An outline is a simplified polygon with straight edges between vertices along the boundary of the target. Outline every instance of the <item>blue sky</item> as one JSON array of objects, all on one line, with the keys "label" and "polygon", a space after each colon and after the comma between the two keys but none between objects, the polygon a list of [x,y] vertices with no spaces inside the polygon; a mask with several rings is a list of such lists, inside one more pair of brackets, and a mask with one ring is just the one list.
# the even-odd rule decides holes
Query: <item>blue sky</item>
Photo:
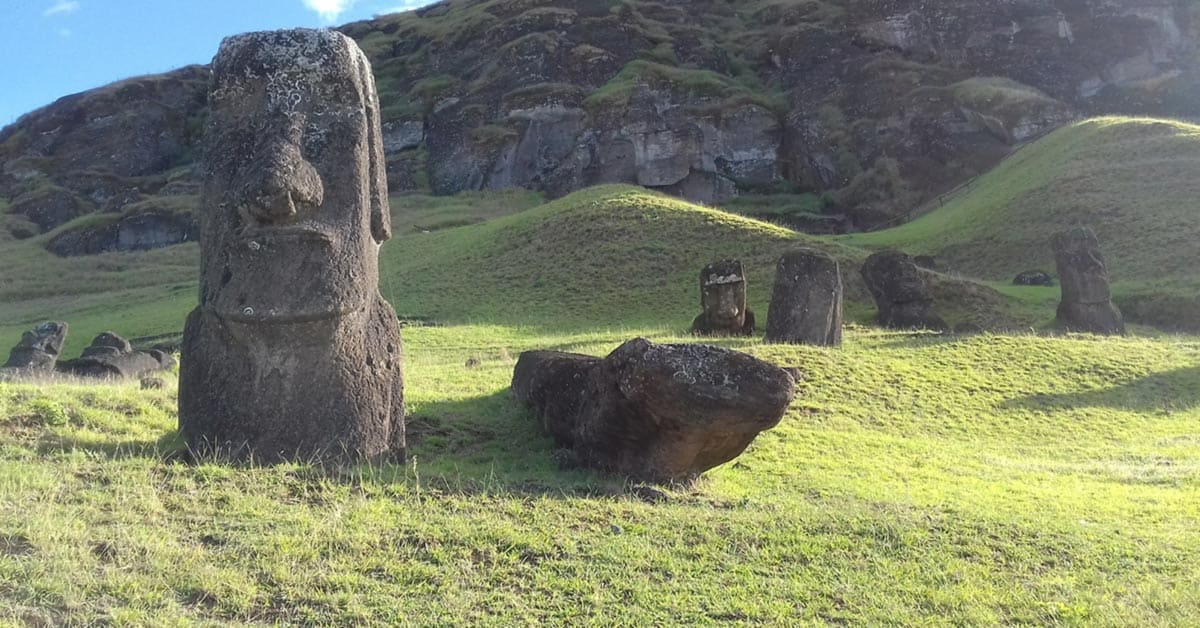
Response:
[{"label": "blue sky", "polygon": [[431,0],[4,0],[0,18],[0,127],[12,123],[22,114],[52,102],[59,97],[132,76],[167,71],[190,63],[209,63],[223,36],[249,31],[294,27],[332,26],[431,4]]}]

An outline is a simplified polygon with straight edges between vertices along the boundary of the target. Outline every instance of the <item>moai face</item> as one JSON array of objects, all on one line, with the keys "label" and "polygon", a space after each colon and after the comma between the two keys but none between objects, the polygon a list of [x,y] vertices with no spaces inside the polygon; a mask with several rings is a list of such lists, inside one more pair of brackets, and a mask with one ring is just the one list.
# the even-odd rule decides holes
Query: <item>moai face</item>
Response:
[{"label": "moai face", "polygon": [[313,321],[366,310],[378,286],[378,245],[390,236],[382,146],[379,136],[378,101],[367,60],[349,38],[331,31],[299,30],[241,35],[226,39],[214,61],[206,144],[206,171],[201,239],[202,253],[201,306],[221,318],[248,323],[284,323]]},{"label": "moai face", "polygon": [[746,300],[746,285],[742,264],[735,260],[724,260],[705,267],[701,274],[701,305],[710,325],[716,328],[739,328],[745,320]]},{"label": "moai face", "polygon": [[921,272],[909,256],[897,251],[885,251],[871,255],[864,266],[863,276],[869,290],[876,301],[883,300],[890,303],[907,303],[929,299],[928,292]]}]

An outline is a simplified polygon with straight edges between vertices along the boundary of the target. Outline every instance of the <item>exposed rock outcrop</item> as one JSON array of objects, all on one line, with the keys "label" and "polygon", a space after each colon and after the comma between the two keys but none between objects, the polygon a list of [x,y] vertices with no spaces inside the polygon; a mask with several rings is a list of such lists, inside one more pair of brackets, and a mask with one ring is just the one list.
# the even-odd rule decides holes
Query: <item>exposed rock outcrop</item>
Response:
[{"label": "exposed rock outcrop", "polygon": [[514,371],[512,389],[515,398],[533,409],[545,430],[587,467],[656,482],[684,482],[739,455],[760,432],[777,425],[794,396],[795,379],[786,371],[748,355],[709,345],[658,345],[641,338],[626,342],[604,358],[552,351],[522,352]]},{"label": "exposed rock outcrop", "polygon": [[[361,42],[375,67],[382,105],[382,141],[395,191],[429,187],[438,194],[519,186],[558,195],[600,182],[635,183],[711,204],[745,192],[795,191],[829,194],[830,212],[847,219],[815,223],[816,229],[873,228],[893,223],[919,205],[994,165],[1014,147],[1082,115],[1132,113],[1185,117],[1200,114],[1195,93],[1200,82],[1195,52],[1200,13],[1183,0],[1114,0],[1103,2],[921,0],[737,3],[698,0],[684,5],[636,0],[616,4],[579,0],[541,0],[530,3],[441,2],[419,10],[345,25],[340,30]],[[44,231],[81,213],[116,210],[131,195],[159,195],[152,178],[193,161],[203,120],[208,69],[196,65],[162,75],[136,78],[61,99],[0,131],[0,194]],[[48,186],[67,190],[18,207],[17,198]],[[110,178],[103,186],[73,179],[81,175]]]}]

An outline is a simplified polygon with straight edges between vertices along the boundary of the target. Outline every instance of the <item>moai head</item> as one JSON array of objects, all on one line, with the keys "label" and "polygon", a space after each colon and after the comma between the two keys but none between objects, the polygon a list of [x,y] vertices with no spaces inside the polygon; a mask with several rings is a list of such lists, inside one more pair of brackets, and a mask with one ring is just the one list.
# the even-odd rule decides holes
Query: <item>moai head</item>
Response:
[{"label": "moai head", "polygon": [[1103,256],[1100,251],[1098,239],[1093,230],[1087,227],[1077,227],[1053,235],[1052,241],[1056,256],[1056,262],[1061,284],[1062,298],[1065,302],[1090,304],[1108,302],[1111,297],[1108,274]]},{"label": "moai head", "polygon": [[201,221],[201,307],[220,318],[248,323],[284,323],[313,321],[365,310],[378,285],[378,245],[391,236],[377,96],[367,60],[350,38],[331,30],[297,30],[242,34],[224,40],[214,60],[209,119],[206,133],[204,203]]},{"label": "moai head", "polygon": [[701,306],[710,326],[714,328],[723,328],[738,329],[744,324],[746,309],[746,282],[742,263],[737,260],[724,260],[705,266],[701,273]]},{"label": "moai head", "polygon": [[930,296],[921,272],[910,256],[898,251],[884,251],[870,255],[864,264],[862,274],[869,290],[875,300],[898,304],[929,300]]},{"label": "moai head", "polygon": [[60,354],[67,335],[67,324],[63,322],[46,321],[38,325],[31,330],[23,333],[21,340],[12,350],[9,359],[3,366],[8,367],[40,369],[52,369]]}]

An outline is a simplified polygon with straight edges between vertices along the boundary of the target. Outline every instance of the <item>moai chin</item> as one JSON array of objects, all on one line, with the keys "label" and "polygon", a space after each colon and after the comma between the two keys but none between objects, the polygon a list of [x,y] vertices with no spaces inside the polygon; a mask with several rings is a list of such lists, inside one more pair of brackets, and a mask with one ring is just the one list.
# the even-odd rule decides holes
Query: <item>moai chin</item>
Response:
[{"label": "moai chin", "polygon": [[1086,227],[1078,227],[1056,234],[1053,238],[1053,244],[1061,287],[1061,299],[1056,316],[1058,324],[1067,330],[1109,335],[1122,335],[1125,331],[1123,316],[1117,307],[1112,303],[1107,270],[1095,232]]},{"label": "moai chin", "polygon": [[179,399],[180,428],[193,452],[254,461],[402,458],[405,446],[401,343],[398,319],[378,291],[378,249],[391,236],[377,94],[367,58],[350,38],[333,31],[298,29],[237,35],[224,40],[214,60],[205,142],[199,306],[187,317],[182,350]]},{"label": "moai chin", "polygon": [[746,307],[746,281],[742,263],[737,260],[722,260],[704,267],[701,272],[700,281],[702,313],[693,320],[692,332],[698,335],[721,336],[748,336],[754,334],[755,324],[754,313]]}]

